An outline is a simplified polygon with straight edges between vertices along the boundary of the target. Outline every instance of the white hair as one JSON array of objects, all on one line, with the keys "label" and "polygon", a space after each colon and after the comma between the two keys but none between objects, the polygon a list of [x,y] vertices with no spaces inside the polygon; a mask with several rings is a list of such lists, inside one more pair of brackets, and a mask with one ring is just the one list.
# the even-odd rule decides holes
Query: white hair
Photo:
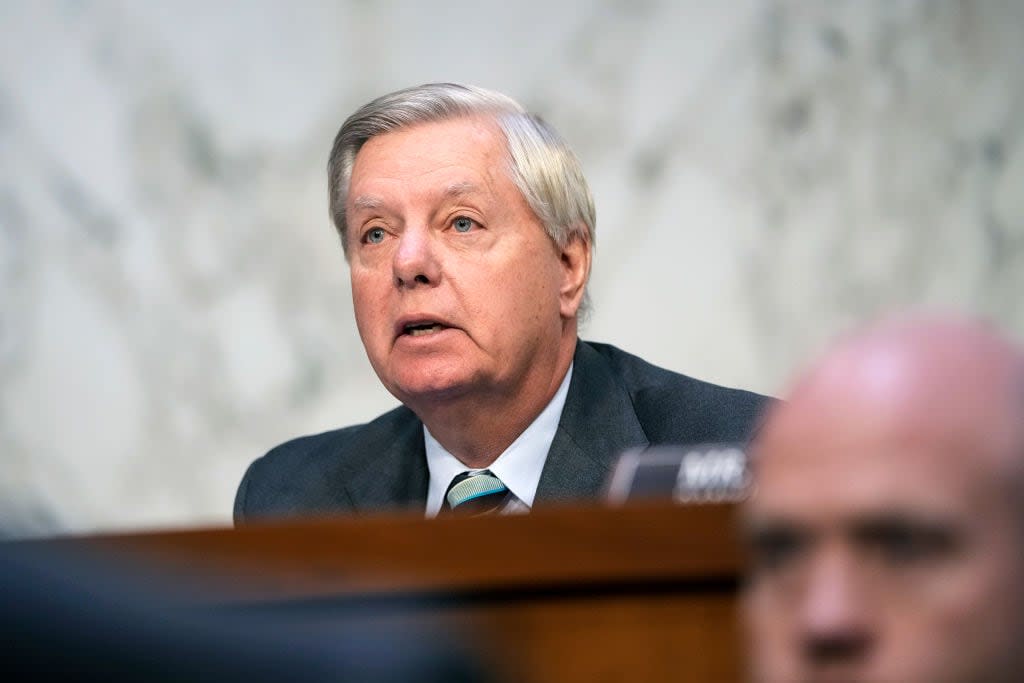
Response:
[{"label": "white hair", "polygon": [[329,200],[331,217],[347,255],[346,203],[352,171],[357,153],[370,138],[417,124],[473,116],[487,116],[493,118],[504,136],[508,152],[510,177],[542,224],[550,237],[559,247],[564,247],[574,239],[583,239],[589,249],[594,250],[596,214],[592,197],[578,160],[560,135],[539,117],[528,112],[512,98],[491,90],[452,83],[438,83],[418,86],[397,91],[378,98],[360,108],[344,122],[335,138],[328,163]]}]

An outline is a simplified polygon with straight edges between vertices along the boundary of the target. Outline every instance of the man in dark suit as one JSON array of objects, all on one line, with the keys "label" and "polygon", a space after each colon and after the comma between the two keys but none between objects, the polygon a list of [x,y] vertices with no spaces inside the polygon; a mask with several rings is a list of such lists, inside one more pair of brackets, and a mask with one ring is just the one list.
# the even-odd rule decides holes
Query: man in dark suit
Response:
[{"label": "man in dark suit", "polygon": [[250,465],[234,503],[236,522],[269,516],[411,508],[431,514],[449,508],[524,512],[542,501],[594,497],[600,493],[615,456],[626,448],[648,444],[743,440],[749,435],[764,401],[763,397],[700,382],[653,366],[614,347],[578,341],[577,322],[586,305],[585,289],[591,266],[595,219],[593,201],[576,157],[552,128],[500,93],[453,84],[432,84],[391,93],[364,106],[345,122],[335,140],[329,164],[330,206],[350,268],[355,315],[362,341],[378,378],[404,405],[367,424],[287,442]]}]

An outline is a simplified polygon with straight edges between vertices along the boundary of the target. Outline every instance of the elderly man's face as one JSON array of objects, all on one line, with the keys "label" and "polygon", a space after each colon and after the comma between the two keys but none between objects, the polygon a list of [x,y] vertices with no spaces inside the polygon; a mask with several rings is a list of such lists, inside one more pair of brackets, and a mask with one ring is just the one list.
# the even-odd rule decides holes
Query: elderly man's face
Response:
[{"label": "elderly man's face", "polygon": [[1020,673],[1009,659],[1018,651],[1022,625],[1020,508],[1009,493],[1011,486],[1000,474],[985,446],[1000,428],[977,415],[922,414],[916,419],[852,397],[799,414],[793,405],[789,416],[767,430],[756,454],[757,491],[748,508],[747,530],[754,571],[745,597],[755,681],[824,681],[921,682],[1019,680]]},{"label": "elderly man's face", "polygon": [[526,388],[551,384],[552,365],[564,341],[563,322],[574,317],[579,299],[566,288],[571,275],[560,253],[509,177],[509,163],[503,137],[491,121],[467,118],[418,125],[372,138],[358,152],[351,178],[348,199],[348,244],[354,305],[358,328],[372,366],[390,393],[414,408],[428,402],[471,396],[517,396]]}]

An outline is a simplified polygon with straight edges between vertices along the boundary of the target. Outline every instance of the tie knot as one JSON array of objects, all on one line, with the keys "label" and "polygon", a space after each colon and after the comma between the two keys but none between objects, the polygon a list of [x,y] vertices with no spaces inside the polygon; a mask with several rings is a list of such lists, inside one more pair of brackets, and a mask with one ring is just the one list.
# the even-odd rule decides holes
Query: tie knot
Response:
[{"label": "tie knot", "polygon": [[500,510],[507,500],[510,493],[506,486],[493,474],[488,470],[477,472],[463,472],[454,478],[446,491],[442,510],[457,510],[474,514],[484,514]]}]

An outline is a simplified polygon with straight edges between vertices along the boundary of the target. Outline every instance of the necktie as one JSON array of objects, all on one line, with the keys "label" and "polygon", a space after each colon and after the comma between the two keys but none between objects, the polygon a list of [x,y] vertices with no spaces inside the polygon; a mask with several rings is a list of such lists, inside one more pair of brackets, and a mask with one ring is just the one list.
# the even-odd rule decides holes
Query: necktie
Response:
[{"label": "necktie", "polygon": [[456,511],[473,515],[480,515],[500,511],[505,505],[512,494],[502,482],[488,470],[477,472],[463,472],[454,478],[446,491],[441,512]]}]

